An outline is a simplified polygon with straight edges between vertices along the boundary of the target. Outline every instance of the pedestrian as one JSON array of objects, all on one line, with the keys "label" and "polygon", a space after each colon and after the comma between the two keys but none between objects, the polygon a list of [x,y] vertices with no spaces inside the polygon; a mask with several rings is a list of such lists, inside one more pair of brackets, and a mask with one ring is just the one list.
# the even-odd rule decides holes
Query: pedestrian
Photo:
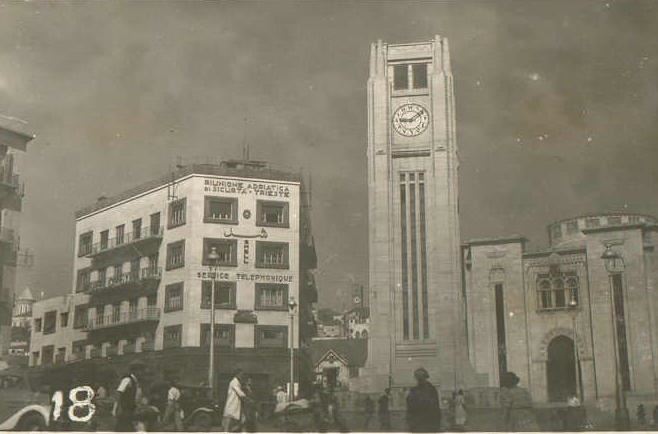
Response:
[{"label": "pedestrian", "polygon": [[364,427],[364,431],[368,429],[370,421],[374,413],[374,403],[372,399],[367,395],[364,400],[364,408],[365,416]]},{"label": "pedestrian", "polygon": [[501,383],[500,401],[504,410],[505,430],[518,432],[527,431],[539,432],[539,427],[532,409],[532,400],[528,391],[524,388],[518,386],[520,380],[518,376],[512,372],[506,372],[501,377],[500,383]]},{"label": "pedestrian", "polygon": [[252,433],[257,431],[257,422],[258,414],[256,406],[256,402],[253,387],[252,380],[249,376],[244,383],[243,390],[246,396],[243,400],[244,410],[244,431]]},{"label": "pedestrian", "polygon": [[658,429],[658,406],[657,404],[654,408],[653,413],[653,419],[654,427],[657,427]]},{"label": "pedestrian", "polygon": [[638,423],[642,428],[645,427],[646,423],[646,413],[645,408],[643,404],[639,404],[636,411],[636,415],[637,417]]},{"label": "pedestrian", "polygon": [[407,397],[407,422],[411,432],[436,432],[441,430],[441,413],[439,395],[436,388],[428,381],[429,377],[427,370],[423,368],[419,368],[413,373],[418,385],[412,387]]},{"label": "pedestrian", "polygon": [[116,391],[117,395],[112,411],[112,415],[116,418],[115,431],[124,432],[130,432],[135,431],[135,412],[138,403],[141,399],[141,391],[139,382],[139,378],[145,373],[146,367],[143,363],[136,361],[130,365],[128,374],[122,378]]},{"label": "pedestrian", "polygon": [[380,428],[383,431],[391,429],[390,416],[390,412],[389,408],[390,404],[390,388],[386,388],[383,394],[378,400],[378,413]]},{"label": "pedestrian", "polygon": [[169,387],[167,393],[167,403],[162,422],[163,426],[165,426],[170,423],[173,418],[175,430],[180,432],[184,430],[181,415],[181,409],[180,404],[181,392],[179,388],[179,377],[176,375],[172,375],[169,382]]},{"label": "pedestrian", "polygon": [[453,405],[454,409],[455,429],[458,431],[463,431],[466,423],[467,415],[465,407],[465,399],[463,390],[460,389],[455,396]]},{"label": "pedestrian", "polygon": [[243,376],[242,369],[237,369],[233,378],[230,382],[228,388],[226,401],[223,414],[223,428],[224,432],[232,432],[231,428],[236,424],[241,425],[243,421],[242,401],[246,396],[246,395],[242,388],[241,379]]}]

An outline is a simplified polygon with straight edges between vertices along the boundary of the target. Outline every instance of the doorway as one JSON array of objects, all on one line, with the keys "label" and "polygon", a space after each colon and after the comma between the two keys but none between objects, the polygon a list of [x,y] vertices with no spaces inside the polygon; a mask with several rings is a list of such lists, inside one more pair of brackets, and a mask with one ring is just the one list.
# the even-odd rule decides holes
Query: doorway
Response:
[{"label": "doorway", "polygon": [[576,376],[574,352],[574,343],[571,338],[564,336],[557,336],[548,344],[547,379],[547,383],[548,397],[550,402],[566,402],[568,398],[572,397],[576,395]]}]

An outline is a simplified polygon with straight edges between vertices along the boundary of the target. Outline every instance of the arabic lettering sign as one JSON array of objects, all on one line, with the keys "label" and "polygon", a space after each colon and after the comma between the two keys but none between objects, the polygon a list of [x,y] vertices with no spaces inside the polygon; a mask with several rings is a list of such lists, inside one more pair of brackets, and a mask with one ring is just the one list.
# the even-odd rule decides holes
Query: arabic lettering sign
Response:
[{"label": "arabic lettering sign", "polygon": [[204,193],[253,193],[257,196],[285,198],[290,198],[290,186],[278,184],[236,180],[216,179],[204,179]]}]

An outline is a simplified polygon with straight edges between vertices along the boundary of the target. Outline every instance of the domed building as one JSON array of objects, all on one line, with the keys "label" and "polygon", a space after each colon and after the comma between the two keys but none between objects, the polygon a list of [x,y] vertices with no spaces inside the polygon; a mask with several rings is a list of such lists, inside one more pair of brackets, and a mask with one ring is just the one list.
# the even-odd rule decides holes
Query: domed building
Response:
[{"label": "domed building", "polygon": [[655,249],[658,242],[658,220],[653,216],[624,213],[579,216],[548,224],[549,248],[531,253],[526,248],[526,240],[520,236],[491,239],[470,240],[463,245],[463,283],[469,358],[479,373],[487,374],[489,386],[498,386],[500,375],[506,371],[515,371],[536,402],[565,402],[574,395],[582,401],[614,407],[618,401],[633,410],[644,398],[658,396],[658,254]]},{"label": "domed building", "polygon": [[32,317],[32,307],[36,300],[31,292],[30,288],[26,287],[19,296],[15,298],[12,316],[12,327],[24,327],[29,328]]}]

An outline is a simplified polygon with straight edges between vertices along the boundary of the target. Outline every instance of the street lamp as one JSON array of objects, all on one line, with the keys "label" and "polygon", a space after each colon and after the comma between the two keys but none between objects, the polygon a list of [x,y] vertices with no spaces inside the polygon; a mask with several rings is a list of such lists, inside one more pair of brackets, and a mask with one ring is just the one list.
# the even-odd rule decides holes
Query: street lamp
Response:
[{"label": "street lamp", "polygon": [[628,430],[630,427],[630,418],[626,403],[626,398],[620,383],[621,379],[619,370],[620,366],[620,362],[618,336],[618,320],[615,305],[615,289],[613,280],[615,275],[621,274],[624,270],[625,265],[622,256],[611,248],[611,244],[606,244],[606,248],[601,257],[603,259],[606,270],[609,276],[610,288],[611,310],[611,316],[613,327],[613,345],[615,353],[615,397],[616,403],[615,418],[617,430]]},{"label": "street lamp", "polygon": [[577,344],[578,335],[577,334],[576,319],[578,311],[578,301],[575,294],[575,288],[571,295],[569,306],[571,312],[574,341],[573,345],[574,349],[575,376],[576,382],[576,397],[580,403],[583,403],[584,399],[582,390],[581,386],[580,371],[579,354]]},{"label": "street lamp", "polygon": [[295,310],[297,306],[295,299],[291,296],[288,301],[288,305],[290,316],[290,342],[289,346],[290,350],[290,379],[289,394],[288,398],[290,402],[294,400],[294,322]]},{"label": "street lamp", "polygon": [[210,276],[212,280],[211,288],[210,313],[210,336],[209,359],[209,364],[208,381],[211,388],[211,393],[214,400],[216,396],[214,376],[214,359],[215,347],[214,343],[215,317],[215,297],[216,279],[218,270],[219,258],[220,258],[216,247],[212,247],[210,252],[207,257],[209,264]]}]

